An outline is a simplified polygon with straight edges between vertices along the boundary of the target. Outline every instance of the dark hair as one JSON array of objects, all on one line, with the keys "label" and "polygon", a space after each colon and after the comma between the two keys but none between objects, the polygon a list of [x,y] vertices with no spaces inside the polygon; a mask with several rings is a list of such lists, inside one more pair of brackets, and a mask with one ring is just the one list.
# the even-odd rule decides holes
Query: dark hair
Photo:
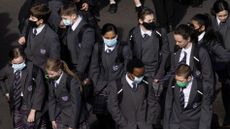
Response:
[{"label": "dark hair", "polygon": [[144,66],[143,62],[141,60],[137,59],[133,59],[128,62],[126,67],[127,71],[127,72],[132,73],[133,73],[134,68],[143,68]]},{"label": "dark hair", "polygon": [[118,34],[117,27],[113,24],[109,23],[105,23],[107,24],[104,24],[101,30],[101,34],[104,35],[108,32],[112,31],[116,34]]},{"label": "dark hair", "polygon": [[216,14],[220,12],[225,10],[229,11],[229,7],[228,2],[227,2],[224,0],[217,0],[213,5],[213,6],[211,10],[211,14],[215,16]]},{"label": "dark hair", "polygon": [[11,49],[9,53],[10,62],[11,60],[12,62],[12,60],[21,56],[22,56],[25,60],[26,56],[22,47],[15,47]]},{"label": "dark hair", "polygon": [[186,64],[182,64],[178,66],[176,70],[176,75],[178,76],[182,76],[186,78],[187,78],[192,75],[192,71],[190,67],[191,66],[189,66]]},{"label": "dark hair", "polygon": [[153,10],[148,8],[143,8],[138,14],[138,19],[144,20],[145,16],[148,15],[154,15],[155,17],[155,14]]},{"label": "dark hair", "polygon": [[70,16],[68,15],[76,14],[77,16],[78,12],[76,5],[72,2],[68,1],[69,2],[64,2],[62,7],[60,8],[59,13],[61,15],[65,15]]},{"label": "dark hair", "polygon": [[42,19],[45,24],[47,22],[49,17],[51,13],[51,11],[48,6],[47,4],[43,3],[36,3],[31,7],[30,12],[30,14],[35,17],[39,19],[39,20]]},{"label": "dark hair", "polygon": [[181,35],[185,40],[186,38],[186,40],[190,38],[191,42],[196,43],[197,43],[198,39],[198,36],[195,30],[190,26],[186,24],[182,24],[180,25],[174,30],[174,34],[176,34]]},{"label": "dark hair", "polygon": [[210,25],[211,27],[211,22],[210,18],[208,14],[196,14],[196,15],[192,17],[191,22],[193,20],[197,22],[198,22],[199,25],[204,26],[205,26],[205,30],[209,29]]}]

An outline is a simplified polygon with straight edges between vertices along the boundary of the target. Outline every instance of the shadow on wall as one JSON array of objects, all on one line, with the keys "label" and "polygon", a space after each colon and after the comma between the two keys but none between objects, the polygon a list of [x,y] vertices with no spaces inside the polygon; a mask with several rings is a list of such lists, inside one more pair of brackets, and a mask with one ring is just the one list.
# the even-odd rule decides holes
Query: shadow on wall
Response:
[{"label": "shadow on wall", "polygon": [[16,45],[16,42],[15,42],[18,37],[18,34],[16,33],[11,33],[9,27],[8,29],[8,25],[12,22],[12,19],[10,18],[8,13],[0,13],[0,16],[2,20],[0,20],[0,42],[1,40],[0,45],[0,68],[2,68],[2,66],[6,64],[8,60],[8,54],[11,47],[13,43],[14,41]]}]

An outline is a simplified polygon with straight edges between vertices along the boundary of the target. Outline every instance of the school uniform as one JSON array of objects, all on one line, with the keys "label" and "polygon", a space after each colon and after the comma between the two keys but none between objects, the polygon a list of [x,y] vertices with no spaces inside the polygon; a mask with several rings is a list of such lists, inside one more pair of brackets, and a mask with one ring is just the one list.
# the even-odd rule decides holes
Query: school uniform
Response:
[{"label": "school uniform", "polygon": [[195,78],[193,78],[189,83],[187,87],[182,89],[177,86],[174,81],[169,87],[168,87],[166,96],[165,111],[163,125],[164,125],[164,129],[210,129],[211,127],[212,113],[212,89],[202,84],[202,80]]},{"label": "school uniform", "polygon": [[[118,126],[119,129],[152,129],[152,124],[155,124],[155,120],[158,115],[156,114],[160,112],[160,106],[155,97],[153,90],[151,86],[146,84],[142,81],[140,84],[136,85],[138,87],[134,87],[133,82],[133,81],[128,78],[127,74],[123,76],[122,76],[120,85],[121,85],[122,89],[118,91],[117,87],[118,83],[114,81],[109,84],[110,90],[109,88],[108,105],[108,109],[112,116]],[[122,97],[118,97],[121,92],[122,92]],[[118,98],[122,98],[119,101]]]},{"label": "school uniform", "polygon": [[[34,78],[32,71],[34,70],[36,66],[31,62],[26,60],[26,64],[25,68],[20,71],[14,71],[14,70],[11,65],[12,64],[8,64],[1,70],[0,75],[0,85],[2,86],[3,94],[5,95],[8,93],[10,97],[9,102],[10,109],[13,116],[13,124],[15,129],[28,128],[34,128],[35,124],[39,124],[40,120],[38,120],[42,117],[45,106],[45,96],[46,92],[44,84],[43,76],[41,71],[37,66],[36,78]],[[36,110],[35,121],[34,123],[29,123],[27,122],[27,118],[29,114],[31,109],[35,109]],[[35,126],[38,127],[34,129],[37,129],[39,127]],[[44,128],[43,126],[42,129]]]},{"label": "school uniform", "polygon": [[68,127],[75,128],[82,128],[81,126],[87,124],[83,124],[86,122],[85,112],[84,108],[82,104],[82,100],[80,90],[80,82],[63,72],[60,77],[56,80],[54,80],[50,81],[49,86],[49,111],[50,121],[56,121],[58,128],[59,129],[67,129]]},{"label": "school uniform", "polygon": [[140,27],[139,25],[132,30],[132,34],[130,35],[130,39],[131,39],[129,43],[130,46],[132,51],[133,57],[139,59],[144,63],[145,71],[145,76],[149,77],[150,78],[155,78],[160,79],[163,77],[164,73],[164,68],[166,65],[167,60],[170,53],[169,50],[169,44],[166,31],[163,29],[151,31],[144,32]]},{"label": "school uniform", "polygon": [[83,26],[87,24],[80,15],[79,15],[77,19],[73,25],[69,27],[65,38],[64,45],[66,48],[65,52],[63,53],[65,56],[64,60],[67,62],[71,69],[75,70],[82,79],[83,74],[86,74],[87,77],[90,62],[94,45],[95,41],[95,32],[93,28],[91,27],[84,28],[79,37],[79,33],[83,27]]},{"label": "school uniform", "polygon": [[[222,63],[217,65],[219,65],[218,67],[219,69],[217,71],[219,78],[219,79],[222,84],[222,97],[225,110],[226,114],[224,120],[224,125],[230,125],[230,103],[228,97],[230,94],[230,87],[229,89],[230,83],[229,84],[230,80],[230,64],[229,62],[227,63]],[[214,29],[221,33],[223,42],[223,46],[226,50],[230,50],[230,43],[229,45],[230,38],[230,34],[229,36],[230,30],[230,18],[228,18],[226,22],[223,23],[219,21],[216,17],[212,17],[212,21],[213,27]]]},{"label": "school uniform", "polygon": [[[214,92],[214,77],[212,65],[211,60],[208,53],[204,48],[196,46],[196,44],[192,43],[192,44],[189,48],[185,49],[184,48],[177,51],[173,56],[174,56],[172,64],[173,67],[171,67],[175,69],[183,62],[181,61],[186,61],[182,63],[189,65],[191,67],[193,74],[193,76],[200,78],[202,78],[202,80],[204,84],[204,86],[210,87]],[[186,54],[186,59],[185,57]]]},{"label": "school uniform", "polygon": [[44,25],[38,28],[31,28],[29,32],[28,38],[25,46],[25,50],[24,50],[26,54],[28,59],[30,60],[36,65],[44,69],[44,66],[48,58],[52,58],[59,59],[60,57],[60,43],[57,35],[48,25],[44,24]]}]

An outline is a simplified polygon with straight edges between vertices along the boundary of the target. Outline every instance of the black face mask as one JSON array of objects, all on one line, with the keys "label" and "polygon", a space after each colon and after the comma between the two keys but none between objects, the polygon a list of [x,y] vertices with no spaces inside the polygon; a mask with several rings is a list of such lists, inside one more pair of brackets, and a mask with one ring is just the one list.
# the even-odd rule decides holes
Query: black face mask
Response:
[{"label": "black face mask", "polygon": [[155,22],[148,23],[144,22],[143,23],[142,25],[148,30],[155,30],[157,27],[155,23]]},{"label": "black face mask", "polygon": [[39,26],[35,23],[37,22],[31,21],[29,23],[31,27],[36,28]]}]

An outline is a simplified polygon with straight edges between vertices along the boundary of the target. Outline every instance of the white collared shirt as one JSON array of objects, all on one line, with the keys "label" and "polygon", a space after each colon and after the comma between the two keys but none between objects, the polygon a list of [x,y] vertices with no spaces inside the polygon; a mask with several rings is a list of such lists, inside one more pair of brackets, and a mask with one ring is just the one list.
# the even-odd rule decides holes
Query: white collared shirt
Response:
[{"label": "white collared shirt", "polygon": [[63,72],[62,72],[59,78],[53,82],[55,83],[54,86],[57,87],[57,84],[58,86],[63,75]]},{"label": "white collared shirt", "polygon": [[186,64],[189,65],[190,63],[190,59],[192,47],[192,44],[190,47],[185,49],[186,48],[182,48],[180,55],[179,63],[181,61],[185,55],[184,54],[185,51],[187,53],[186,60]]},{"label": "white collared shirt", "polygon": [[105,44],[104,43],[104,47],[105,49],[103,50],[107,51],[109,49],[111,51],[113,51],[115,49],[116,45],[111,47],[109,47]]},{"label": "white collared shirt", "polygon": [[198,37],[198,41],[201,41],[203,38],[205,34],[205,32],[202,32]]},{"label": "white collared shirt", "polygon": [[221,21],[216,17],[217,23],[219,26],[221,22]]},{"label": "white collared shirt", "polygon": [[144,39],[146,33],[149,37],[150,36],[152,35],[152,31],[150,30],[145,31],[140,27],[141,34]]},{"label": "white collared shirt", "polygon": [[79,14],[76,20],[72,26],[71,27],[71,28],[74,32],[75,30],[82,20],[82,18]]},{"label": "white collared shirt", "polygon": [[45,24],[39,27],[35,28],[33,28],[33,34],[35,30],[36,29],[36,34],[37,36],[40,32],[41,33],[45,26]]},{"label": "white collared shirt", "polygon": [[128,74],[126,74],[125,78],[126,76],[126,80],[131,88],[133,88],[133,80],[131,80],[128,76]]},{"label": "white collared shirt", "polygon": [[193,80],[193,78],[192,78],[187,87],[183,89],[184,96],[184,100],[185,104],[184,102],[184,106],[185,108],[188,104],[189,100],[189,98],[191,91]]}]

